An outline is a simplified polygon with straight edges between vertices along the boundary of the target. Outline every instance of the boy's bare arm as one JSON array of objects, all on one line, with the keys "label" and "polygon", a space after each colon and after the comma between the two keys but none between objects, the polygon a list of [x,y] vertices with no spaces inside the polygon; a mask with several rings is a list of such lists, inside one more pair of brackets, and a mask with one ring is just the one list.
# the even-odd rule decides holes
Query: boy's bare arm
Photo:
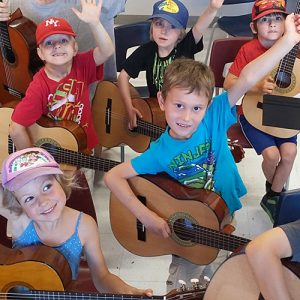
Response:
[{"label": "boy's bare arm", "polygon": [[228,96],[229,102],[231,107],[235,105],[237,101],[259,81],[261,80],[279,63],[280,59],[284,57],[300,40],[300,15],[289,14],[285,21],[285,34],[268,50],[263,54],[245,66],[242,71],[236,83],[233,87],[228,90]]},{"label": "boy's bare arm", "polygon": [[72,8],[73,12],[77,15],[78,18],[89,25],[93,35],[96,43],[96,47],[94,50],[94,58],[96,65],[100,65],[104,63],[114,52],[114,46],[111,39],[106,31],[100,21],[100,16],[102,5],[102,0],[99,0],[98,5],[96,4],[96,0],[81,0],[82,11],[80,13],[76,8]]},{"label": "boy's bare arm", "polygon": [[144,224],[146,228],[167,238],[170,234],[170,229],[166,221],[151,211],[144,205],[140,202],[133,192],[128,183],[127,180],[128,179],[138,175],[133,168],[130,162],[125,162],[110,170],[105,176],[104,179],[106,184],[111,191],[132,213],[134,215]]},{"label": "boy's bare arm", "polygon": [[140,111],[134,107],[132,101],[130,92],[130,88],[129,81],[130,77],[124,69],[122,69],[118,77],[118,85],[123,103],[124,103],[128,118],[128,128],[131,130],[135,127],[137,126],[137,117],[142,119],[142,115]]},{"label": "boy's bare arm", "polygon": [[193,27],[193,32],[194,38],[196,43],[198,43],[209,26],[215,17],[218,10],[222,5],[224,1],[225,0],[210,0],[208,5],[203,14],[199,16],[194,26]]},{"label": "boy's bare arm", "polygon": [[12,121],[9,128],[9,134],[13,141],[14,145],[15,145],[17,150],[19,150],[31,147],[33,146],[26,127],[17,123],[13,121]]}]

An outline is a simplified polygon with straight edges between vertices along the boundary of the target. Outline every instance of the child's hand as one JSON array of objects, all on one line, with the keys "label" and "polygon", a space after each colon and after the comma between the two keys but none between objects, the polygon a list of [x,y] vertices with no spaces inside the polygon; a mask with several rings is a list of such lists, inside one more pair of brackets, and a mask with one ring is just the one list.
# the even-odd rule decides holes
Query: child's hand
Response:
[{"label": "child's hand", "polygon": [[142,115],[140,111],[137,109],[133,107],[131,111],[129,112],[128,113],[128,126],[129,130],[133,130],[136,126],[137,128],[137,118],[142,119]]},{"label": "child's hand", "polygon": [[300,40],[300,15],[296,15],[292,13],[293,14],[288,15],[285,21],[285,36],[289,36],[292,40],[293,39],[294,44],[297,44]]},{"label": "child's hand", "polygon": [[224,1],[225,0],[211,0],[210,3],[210,5],[211,9],[218,10],[222,5]]},{"label": "child's hand", "polygon": [[128,294],[135,295],[140,295],[150,297],[154,296],[153,295],[153,290],[151,289],[142,289],[132,288],[129,292],[125,292]]},{"label": "child's hand", "polygon": [[2,0],[4,1],[0,2],[0,21],[6,21],[10,19],[10,9],[8,4],[8,0]]},{"label": "child's hand", "polygon": [[273,76],[267,76],[261,83],[261,87],[260,87],[263,94],[271,94],[275,88],[276,86],[276,85],[273,78],[271,77]]},{"label": "child's hand", "polygon": [[74,8],[72,8],[73,11],[81,21],[82,21],[89,24],[94,24],[98,23],[100,19],[100,15],[102,6],[102,0],[99,0],[98,5],[96,4],[96,0],[81,0],[81,4],[82,10],[81,12]]},{"label": "child's hand", "polygon": [[150,211],[150,214],[146,217],[148,218],[144,219],[142,223],[144,224],[147,229],[165,238],[167,238],[170,236],[171,232],[171,231],[168,224],[164,219],[160,217],[156,214],[154,212]]}]

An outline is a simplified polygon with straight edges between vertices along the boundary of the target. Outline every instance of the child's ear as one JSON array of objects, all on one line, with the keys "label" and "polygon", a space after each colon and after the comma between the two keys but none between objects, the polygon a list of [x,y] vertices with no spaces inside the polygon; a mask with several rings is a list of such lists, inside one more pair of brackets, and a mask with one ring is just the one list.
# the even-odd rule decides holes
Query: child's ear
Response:
[{"label": "child's ear", "polygon": [[253,34],[257,34],[257,30],[256,30],[253,22],[250,23],[250,28]]},{"label": "child's ear", "polygon": [[38,46],[37,51],[37,53],[39,57],[42,61],[44,61],[44,57],[40,48]]},{"label": "child's ear", "polygon": [[78,52],[78,44],[75,40],[74,47],[74,56],[76,56]]},{"label": "child's ear", "polygon": [[164,111],[164,103],[165,101],[163,97],[161,92],[160,91],[157,93],[157,97],[159,105],[161,110]]}]

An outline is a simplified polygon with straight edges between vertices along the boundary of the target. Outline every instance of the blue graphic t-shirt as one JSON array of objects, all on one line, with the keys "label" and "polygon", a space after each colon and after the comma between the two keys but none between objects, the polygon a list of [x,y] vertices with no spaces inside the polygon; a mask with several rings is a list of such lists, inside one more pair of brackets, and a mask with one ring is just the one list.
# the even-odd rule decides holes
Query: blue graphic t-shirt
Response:
[{"label": "blue graphic t-shirt", "polygon": [[231,214],[242,207],[239,198],[246,194],[246,189],[242,181],[231,153],[227,144],[227,130],[232,124],[236,122],[236,114],[235,107],[230,108],[226,92],[214,98],[204,118],[190,139],[186,140],[176,140],[170,136],[167,129],[158,140],[152,142],[149,149],[131,161],[133,167],[138,174],[156,174],[161,172],[165,172],[181,183],[188,186],[196,188],[203,188],[211,190],[219,194],[225,201],[229,209]]}]

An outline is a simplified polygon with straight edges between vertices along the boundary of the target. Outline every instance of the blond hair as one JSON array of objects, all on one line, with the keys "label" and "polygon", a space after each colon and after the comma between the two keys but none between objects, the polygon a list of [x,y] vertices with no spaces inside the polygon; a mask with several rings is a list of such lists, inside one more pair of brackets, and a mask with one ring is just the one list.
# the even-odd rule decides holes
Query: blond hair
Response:
[{"label": "blond hair", "polygon": [[211,69],[206,65],[198,61],[192,59],[180,58],[181,59],[176,59],[167,67],[164,75],[163,84],[161,90],[162,95],[165,100],[169,91],[174,87],[187,90],[189,94],[195,92],[200,95],[202,93],[211,101],[215,84],[214,75]]}]

